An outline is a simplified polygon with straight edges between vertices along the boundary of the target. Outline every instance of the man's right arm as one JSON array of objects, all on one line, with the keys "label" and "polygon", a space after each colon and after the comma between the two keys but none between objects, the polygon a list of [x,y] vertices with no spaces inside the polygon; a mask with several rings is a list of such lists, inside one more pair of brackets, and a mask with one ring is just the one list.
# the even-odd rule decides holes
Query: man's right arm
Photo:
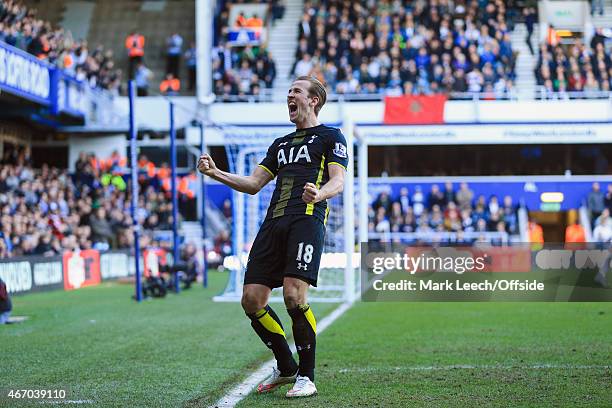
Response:
[{"label": "man's right arm", "polygon": [[199,172],[212,178],[224,184],[237,191],[253,195],[257,193],[268,183],[273,179],[271,173],[258,166],[250,176],[242,176],[219,170],[212,159],[207,153],[200,156],[198,163],[198,168]]}]

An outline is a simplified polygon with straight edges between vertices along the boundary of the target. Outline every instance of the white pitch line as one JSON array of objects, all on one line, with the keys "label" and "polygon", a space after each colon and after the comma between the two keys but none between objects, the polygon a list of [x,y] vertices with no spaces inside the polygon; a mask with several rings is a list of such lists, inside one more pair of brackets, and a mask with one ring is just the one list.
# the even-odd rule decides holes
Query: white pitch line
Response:
[{"label": "white pitch line", "polygon": [[44,404],[52,404],[56,405],[65,404],[92,404],[95,402],[92,400],[52,400],[48,401],[42,401],[39,403]]},{"label": "white pitch line", "polygon": [[440,371],[465,370],[489,370],[494,369],[505,370],[526,369],[535,370],[558,369],[612,369],[611,365],[582,365],[560,364],[544,364],[522,365],[470,365],[463,364],[459,365],[431,366],[403,366],[391,367],[387,369],[379,368],[344,368],[337,371],[340,373],[349,373],[354,372],[365,373],[411,371]]},{"label": "white pitch line", "polygon": [[[276,362],[273,358],[265,363],[258,369],[241,383],[233,388],[213,405],[209,408],[233,408],[251,392],[255,387],[269,376]],[[322,332],[332,324],[351,307],[352,303],[346,303],[342,304],[319,322],[317,322],[317,335]],[[296,352],[295,345],[291,345],[292,354]]]}]

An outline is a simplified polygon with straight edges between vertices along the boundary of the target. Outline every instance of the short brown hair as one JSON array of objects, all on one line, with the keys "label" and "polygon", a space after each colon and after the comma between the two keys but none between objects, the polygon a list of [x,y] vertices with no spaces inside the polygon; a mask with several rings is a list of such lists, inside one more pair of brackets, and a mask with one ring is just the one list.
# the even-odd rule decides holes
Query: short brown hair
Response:
[{"label": "short brown hair", "polygon": [[325,87],[319,80],[314,77],[310,76],[300,76],[295,79],[296,82],[302,80],[310,82],[309,93],[309,97],[318,97],[319,101],[315,108],[315,113],[317,116],[320,110],[326,102],[327,93]]}]

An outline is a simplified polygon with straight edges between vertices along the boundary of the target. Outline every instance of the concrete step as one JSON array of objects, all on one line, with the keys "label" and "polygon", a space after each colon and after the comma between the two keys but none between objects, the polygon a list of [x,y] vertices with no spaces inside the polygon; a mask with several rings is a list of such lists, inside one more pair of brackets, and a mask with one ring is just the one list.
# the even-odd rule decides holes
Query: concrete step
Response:
[{"label": "concrete step", "polygon": [[283,45],[293,44],[298,42],[297,38],[274,36],[273,35],[270,39],[269,43],[270,43],[282,46]]},{"label": "concrete step", "polygon": [[278,73],[272,92],[276,99],[283,100],[286,96],[286,92],[291,83],[287,78],[289,72],[294,62],[294,57],[298,42],[298,26],[303,14],[303,0],[288,0],[286,3],[286,10],[283,19],[276,22],[274,27],[271,29],[270,38],[268,45],[270,51],[274,56]]}]

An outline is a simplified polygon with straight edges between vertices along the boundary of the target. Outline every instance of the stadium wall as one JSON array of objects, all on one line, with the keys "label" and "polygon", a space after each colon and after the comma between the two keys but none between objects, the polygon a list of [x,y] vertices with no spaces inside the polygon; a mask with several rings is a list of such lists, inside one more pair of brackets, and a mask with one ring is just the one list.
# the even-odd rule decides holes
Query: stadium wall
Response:
[{"label": "stadium wall", "polygon": [[[612,143],[612,104],[609,99],[599,100],[528,101],[446,101],[444,108],[444,124],[408,125],[383,125],[385,106],[384,102],[331,102],[322,110],[320,118],[323,123],[339,126],[346,115],[350,116],[357,125],[357,133],[361,136],[366,136],[370,145],[440,145],[489,144]],[[256,128],[260,131],[278,135],[290,132],[292,128],[286,117],[286,105],[282,103],[218,103],[210,106],[209,116],[214,125],[206,129],[206,141],[209,146],[224,146],[231,126],[239,127],[248,132],[249,128]],[[136,105],[137,122],[143,127],[158,131],[166,131],[169,125],[168,101],[162,97],[138,98]],[[197,111],[196,98],[180,97],[172,99],[177,107],[177,127],[185,127],[187,143],[197,146],[200,141],[199,129],[192,126],[193,112]],[[116,102],[119,110],[127,110],[127,100],[119,97]]]},{"label": "stadium wall", "polygon": [[[497,101],[446,101],[444,108],[444,124],[449,125],[455,124],[528,123],[534,122],[553,125],[558,125],[564,122],[583,123],[612,123],[612,102],[608,99],[594,100]],[[288,125],[287,107],[285,103],[215,103],[210,106],[209,119],[218,124],[245,125]],[[385,104],[381,101],[375,102],[329,102],[321,112],[320,118],[323,123],[340,123],[345,114],[349,114],[358,125],[379,125],[383,123]],[[136,120],[140,125],[156,131],[166,131],[169,126],[168,99],[160,97],[137,98],[136,105]],[[172,99],[177,107],[175,120],[178,128],[189,126],[194,114],[198,110],[197,100],[192,97],[177,97]],[[117,111],[127,114],[128,110],[128,98],[121,97],[114,100]]]}]

